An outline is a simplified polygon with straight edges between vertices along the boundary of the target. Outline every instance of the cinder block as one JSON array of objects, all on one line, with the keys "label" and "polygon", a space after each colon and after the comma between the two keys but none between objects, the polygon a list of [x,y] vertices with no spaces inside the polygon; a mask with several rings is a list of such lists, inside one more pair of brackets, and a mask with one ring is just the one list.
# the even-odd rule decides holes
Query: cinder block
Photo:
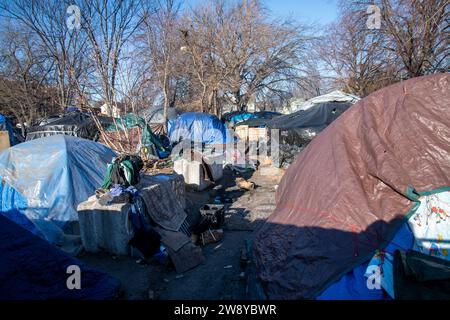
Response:
[{"label": "cinder block", "polygon": [[102,205],[98,202],[94,195],[86,201],[80,204],[77,209],[80,227],[80,231],[83,245],[86,251],[91,252],[98,252],[103,250],[113,254],[122,255],[129,255],[130,249],[128,242],[133,235],[128,222],[128,218],[131,207],[129,203]]},{"label": "cinder block", "polygon": [[[128,219],[131,208],[131,204],[127,203],[115,203],[107,205],[103,205],[99,203],[94,195],[84,202],[78,205],[78,215],[81,238],[85,250],[89,252],[98,252],[103,250],[113,254],[122,255],[126,255],[130,254],[130,247],[128,243],[133,236],[132,226]],[[154,198],[154,201],[160,201],[150,192],[151,186],[160,185],[169,185],[168,189],[173,192],[169,195],[173,201],[177,201],[184,210],[186,208],[185,195],[185,187],[183,177],[176,174],[161,174],[159,175],[142,175],[139,184],[135,186],[141,193],[148,192],[147,194]],[[158,197],[164,197],[164,195],[158,195]],[[153,208],[160,208],[157,205]]]}]

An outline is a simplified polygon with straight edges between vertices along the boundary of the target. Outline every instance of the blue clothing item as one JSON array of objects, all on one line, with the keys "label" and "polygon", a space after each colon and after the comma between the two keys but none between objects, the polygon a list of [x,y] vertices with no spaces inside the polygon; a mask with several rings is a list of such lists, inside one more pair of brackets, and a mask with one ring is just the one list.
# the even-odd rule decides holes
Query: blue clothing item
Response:
[{"label": "blue clothing item", "polygon": [[232,142],[232,139],[225,126],[216,116],[210,114],[193,112],[191,113],[185,113],[181,115],[176,119],[168,121],[168,135],[171,143],[177,143],[183,140],[188,140],[199,143],[208,144],[224,144]]},{"label": "blue clothing item", "polygon": [[[390,299],[389,295],[385,293],[383,289],[368,289],[367,282],[368,278],[365,275],[367,268],[370,265],[368,260],[341,277],[341,279],[331,285],[316,298],[318,300],[377,300]],[[412,248],[414,243],[414,237],[407,223],[404,223],[398,231],[390,243],[386,246],[385,251],[392,254],[396,250],[400,250],[405,251]]]},{"label": "blue clothing item", "polygon": [[[78,204],[88,199],[102,183],[107,165],[115,155],[109,148],[96,142],[66,135],[56,135],[19,144],[0,153],[0,210],[12,220],[16,222],[36,235],[43,234],[48,241],[56,243],[62,234],[68,222],[78,220],[76,208]],[[31,220],[31,224],[25,220]]]}]

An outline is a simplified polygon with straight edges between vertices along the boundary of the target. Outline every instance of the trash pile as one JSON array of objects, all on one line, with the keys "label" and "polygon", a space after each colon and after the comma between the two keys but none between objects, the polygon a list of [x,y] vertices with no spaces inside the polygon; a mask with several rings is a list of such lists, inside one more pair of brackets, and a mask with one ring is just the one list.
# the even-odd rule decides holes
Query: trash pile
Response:
[{"label": "trash pile", "polygon": [[143,172],[144,172],[151,175],[162,173],[167,174],[172,174],[173,172],[173,165],[174,167],[173,161],[171,158],[161,159],[157,159],[153,158],[153,159],[144,160]]},{"label": "trash pile", "polygon": [[127,155],[114,158],[107,168],[105,177],[102,187],[97,189],[94,195],[78,206],[78,212],[82,242],[86,252],[97,252],[105,250],[111,254],[126,255],[131,255],[142,261],[150,261],[147,259],[155,259],[167,265],[172,265],[178,273],[184,272],[202,263],[204,259],[200,246],[219,241],[223,238],[223,231],[221,227],[224,221],[224,206],[215,204],[206,205],[200,209],[201,218],[197,224],[190,224],[186,211],[184,178],[176,174],[164,174],[148,175],[148,166],[166,166],[169,162],[156,161],[152,163],[144,161],[139,157]]},{"label": "trash pile", "polygon": [[197,225],[191,229],[193,233],[193,239],[195,242],[204,246],[204,245],[221,241],[223,237],[223,229],[220,229],[224,223],[224,204],[205,204],[200,210],[201,215],[201,219]]}]

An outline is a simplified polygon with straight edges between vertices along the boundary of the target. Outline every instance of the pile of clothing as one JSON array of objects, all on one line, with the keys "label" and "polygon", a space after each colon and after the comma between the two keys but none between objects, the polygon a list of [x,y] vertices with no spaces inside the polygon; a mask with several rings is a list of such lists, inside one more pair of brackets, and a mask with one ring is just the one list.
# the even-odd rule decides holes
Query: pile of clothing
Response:
[{"label": "pile of clothing", "polygon": [[103,189],[107,189],[114,185],[119,185],[128,187],[137,184],[139,181],[139,173],[142,168],[144,164],[142,160],[139,156],[131,155],[123,155],[113,159],[112,163],[108,164],[106,176],[103,182],[102,187]]}]

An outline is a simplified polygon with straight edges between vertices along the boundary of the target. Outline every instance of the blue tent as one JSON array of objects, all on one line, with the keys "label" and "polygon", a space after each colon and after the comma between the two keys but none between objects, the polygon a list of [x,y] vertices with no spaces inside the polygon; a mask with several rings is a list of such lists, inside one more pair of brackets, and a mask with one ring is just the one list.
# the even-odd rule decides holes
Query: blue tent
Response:
[{"label": "blue tent", "polygon": [[[0,300],[19,300],[80,299],[99,300],[112,299],[117,296],[120,284],[118,280],[102,272],[96,271],[77,259],[69,256],[54,246],[34,235],[8,219],[0,215],[0,254],[1,258],[0,269]],[[80,269],[80,279],[81,289],[68,290],[67,280],[71,275],[66,272],[69,265],[77,265]]]},{"label": "blue tent", "polygon": [[22,143],[6,150],[0,154],[0,211],[4,215],[35,234],[45,238],[52,243],[58,243],[70,221],[77,221],[76,206],[94,193],[96,188],[101,186],[107,165],[115,155],[109,148],[96,142],[66,135],[56,135]]},{"label": "blue tent", "polygon": [[168,133],[171,143],[177,143],[183,140],[189,139],[194,142],[198,142],[206,144],[225,144],[231,142],[232,140],[225,126],[216,116],[210,114],[193,112],[191,113],[185,113],[179,116],[177,119],[168,121]]},{"label": "blue tent", "polygon": [[15,138],[12,124],[8,118],[1,114],[0,115],[0,131],[8,131],[10,143],[10,146],[13,146],[18,143]]}]

